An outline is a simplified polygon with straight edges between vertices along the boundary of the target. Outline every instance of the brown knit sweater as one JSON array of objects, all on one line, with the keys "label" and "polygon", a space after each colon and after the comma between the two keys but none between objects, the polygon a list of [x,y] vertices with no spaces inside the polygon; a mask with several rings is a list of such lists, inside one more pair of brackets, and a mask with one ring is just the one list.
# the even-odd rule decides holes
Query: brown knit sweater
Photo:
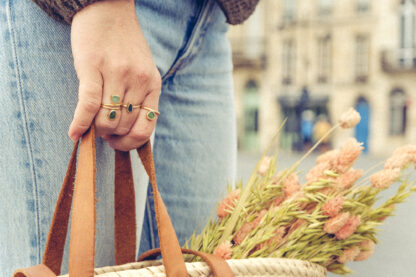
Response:
[{"label": "brown knit sweater", "polygon": [[[38,6],[42,8],[45,12],[58,21],[70,24],[74,15],[77,12],[86,6],[101,0],[33,0]],[[246,20],[253,12],[259,0],[216,0],[224,12],[227,18],[227,22],[234,25],[239,24]]]}]

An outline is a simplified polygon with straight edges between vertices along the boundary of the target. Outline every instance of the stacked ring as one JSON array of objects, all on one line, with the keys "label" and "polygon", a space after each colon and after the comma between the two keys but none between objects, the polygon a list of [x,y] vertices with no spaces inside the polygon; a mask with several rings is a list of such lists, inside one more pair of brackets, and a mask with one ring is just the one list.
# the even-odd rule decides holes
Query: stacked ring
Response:
[{"label": "stacked ring", "polygon": [[119,104],[120,98],[120,96],[118,95],[111,95],[111,98],[112,104],[101,104],[101,107],[110,110],[107,116],[109,120],[113,120],[116,118],[117,114],[117,110],[121,110],[122,104]]},{"label": "stacked ring", "polygon": [[130,103],[124,104],[119,103],[120,99],[120,95],[111,95],[111,98],[112,104],[101,104],[102,108],[110,110],[107,116],[109,120],[114,120],[117,116],[117,110],[121,110],[123,107],[126,108],[128,113],[130,113],[135,109],[142,109],[147,110],[146,117],[149,120],[154,120],[156,117],[156,115],[160,115],[160,112],[158,111],[145,106],[139,105],[134,105]]},{"label": "stacked ring", "polygon": [[148,111],[146,114],[146,118],[149,120],[154,120],[156,117],[156,115],[161,115],[159,114],[161,113],[156,110],[154,110],[148,107],[142,106],[141,108]]},{"label": "stacked ring", "polygon": [[130,103],[126,104],[123,104],[122,107],[126,108],[128,113],[132,112],[133,110],[133,109],[137,108],[141,108],[141,105],[134,105]]}]

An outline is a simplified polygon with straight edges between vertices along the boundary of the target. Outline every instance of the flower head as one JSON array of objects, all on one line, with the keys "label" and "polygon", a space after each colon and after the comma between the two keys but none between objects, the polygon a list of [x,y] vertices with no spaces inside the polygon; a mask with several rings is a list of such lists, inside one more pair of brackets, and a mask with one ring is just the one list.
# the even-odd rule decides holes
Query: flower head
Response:
[{"label": "flower head", "polygon": [[299,179],[297,175],[293,173],[288,176],[284,178],[283,183],[283,192],[284,192],[286,197],[290,197],[294,194],[300,190]]},{"label": "flower head", "polygon": [[256,219],[252,222],[252,226],[253,228],[257,227],[261,220],[267,212],[267,211],[268,210],[264,209],[260,211],[257,215]]},{"label": "flower head", "polygon": [[371,185],[375,188],[381,189],[385,189],[387,188],[397,180],[400,176],[400,170],[399,168],[395,168],[393,169],[384,169],[371,175],[370,178]]},{"label": "flower head", "polygon": [[225,260],[228,259],[230,259],[232,255],[232,246],[231,242],[227,241],[225,241],[217,246],[213,254]]},{"label": "flower head", "polygon": [[360,178],[361,178],[364,172],[360,168],[359,170],[353,169],[349,169],[348,171],[341,175],[337,178],[337,188],[341,189],[339,190],[344,190],[349,188]]},{"label": "flower head", "polygon": [[360,143],[354,138],[349,138],[345,143],[340,150],[338,156],[335,168],[339,173],[343,173],[347,171],[352,165],[362,152],[363,148],[362,143]]},{"label": "flower head", "polygon": [[334,234],[340,230],[347,222],[350,216],[351,215],[347,212],[343,212],[345,213],[341,213],[334,217],[330,219],[326,222],[324,226],[324,230],[325,232],[330,234]]},{"label": "flower head", "polygon": [[337,261],[340,263],[345,264],[345,263],[353,261],[357,256],[360,252],[360,247],[356,246],[352,246],[351,248],[344,250],[343,254],[337,258]]},{"label": "flower head", "polygon": [[233,239],[234,243],[237,245],[241,244],[248,235],[254,228],[252,223],[247,222],[242,225],[242,226],[236,233]]},{"label": "flower head", "polygon": [[327,162],[323,162],[318,164],[317,165],[310,169],[306,175],[306,179],[307,183],[311,183],[315,181],[317,181],[321,178],[325,177],[325,176],[324,172],[331,169],[331,165]]},{"label": "flower head", "polygon": [[221,219],[225,217],[230,213],[229,210],[232,210],[234,207],[235,203],[239,198],[241,191],[240,189],[237,189],[228,194],[226,198],[222,201],[218,207],[217,212],[218,217]]},{"label": "flower head", "polygon": [[357,228],[361,223],[361,218],[358,214],[357,216],[350,216],[344,226],[335,233],[336,238],[340,240],[346,239],[347,238],[355,232]]},{"label": "flower head", "polygon": [[335,149],[326,152],[317,157],[316,163],[318,164],[322,163],[326,163],[333,164],[335,163],[339,153],[339,150]]},{"label": "flower head", "polygon": [[400,153],[402,154],[397,154],[390,157],[385,163],[385,169],[392,169],[397,168],[402,169],[406,167],[412,162],[413,162],[413,158],[411,154],[407,153]]},{"label": "flower head", "polygon": [[339,123],[342,128],[346,129],[351,128],[355,126],[360,122],[361,118],[360,114],[353,108],[351,107],[348,111],[342,114],[339,120]]},{"label": "flower head", "polygon": [[271,164],[272,158],[267,156],[264,156],[261,160],[258,168],[257,173],[262,176],[265,176],[269,169]]},{"label": "flower head", "polygon": [[360,253],[354,258],[354,261],[362,261],[366,260],[374,253],[375,243],[371,240],[365,240],[359,244],[360,249]]},{"label": "flower head", "polygon": [[342,196],[338,196],[329,200],[323,204],[321,209],[322,209],[323,214],[333,217],[337,216],[342,208],[344,202],[344,198]]}]

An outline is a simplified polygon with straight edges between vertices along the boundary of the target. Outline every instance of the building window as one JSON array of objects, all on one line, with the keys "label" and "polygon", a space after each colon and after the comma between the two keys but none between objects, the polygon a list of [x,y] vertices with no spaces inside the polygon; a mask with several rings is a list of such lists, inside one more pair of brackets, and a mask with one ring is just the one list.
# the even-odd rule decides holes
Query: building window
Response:
[{"label": "building window", "polygon": [[369,11],[370,9],[370,0],[356,0],[356,9],[358,13],[365,13]]},{"label": "building window", "polygon": [[294,41],[290,39],[283,42],[282,61],[282,83],[287,85],[293,83],[295,74],[296,51],[296,50]]},{"label": "building window", "polygon": [[331,14],[333,7],[333,0],[319,0],[319,4],[318,13],[319,15],[323,16]]},{"label": "building window", "polygon": [[396,89],[391,92],[390,97],[390,119],[389,123],[390,127],[390,135],[397,136],[404,135],[406,131],[407,117],[407,105],[406,96],[403,90],[399,89]]},{"label": "building window", "polygon": [[369,73],[369,52],[370,42],[369,36],[365,35],[359,35],[356,37],[355,44],[356,44],[355,48],[355,76],[356,82],[367,82]]},{"label": "building window", "polygon": [[296,0],[283,0],[283,12],[284,10],[283,17],[284,21],[294,21],[296,16]]},{"label": "building window", "polygon": [[331,47],[331,37],[328,35],[326,36],[318,39],[318,83],[326,83],[329,81],[331,69],[331,58],[332,54]]},{"label": "building window", "polygon": [[409,67],[413,67],[415,60],[415,4],[414,0],[402,0],[400,11],[400,42],[399,57],[399,61],[402,66]]}]

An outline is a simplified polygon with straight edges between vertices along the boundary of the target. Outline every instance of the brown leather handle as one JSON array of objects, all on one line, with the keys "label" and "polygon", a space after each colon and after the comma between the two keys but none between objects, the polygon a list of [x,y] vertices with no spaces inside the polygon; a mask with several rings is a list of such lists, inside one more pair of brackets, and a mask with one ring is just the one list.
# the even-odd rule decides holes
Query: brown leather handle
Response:
[{"label": "brown leather handle", "polygon": [[[63,254],[71,204],[73,198],[70,248],[69,271],[70,276],[91,277],[94,273],[95,212],[95,175],[96,171],[95,158],[95,141],[94,127],[83,136],[79,152],[78,167],[76,163],[77,144],[75,144],[66,175],[57,203],[45,249],[42,265],[16,271],[14,277],[31,277],[59,275]],[[134,203],[134,190],[129,153],[116,152],[116,175],[115,206],[115,248],[116,260],[117,264],[133,261],[135,256],[135,223],[134,204],[129,206],[127,202]],[[186,268],[177,238],[165,206],[157,188],[155,171],[150,141],[137,150],[152,184],[162,256],[168,277],[177,277],[187,276]],[[72,191],[75,173],[76,168],[75,190],[72,198]]]}]

